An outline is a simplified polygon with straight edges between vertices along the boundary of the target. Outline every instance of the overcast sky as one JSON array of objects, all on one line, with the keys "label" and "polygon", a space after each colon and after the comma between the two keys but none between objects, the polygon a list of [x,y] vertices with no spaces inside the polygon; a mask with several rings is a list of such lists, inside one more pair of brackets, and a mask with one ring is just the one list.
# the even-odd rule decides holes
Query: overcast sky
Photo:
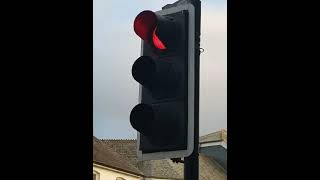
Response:
[{"label": "overcast sky", "polygon": [[[109,139],[124,138],[128,139],[136,138],[136,132],[131,126],[129,120],[130,111],[138,102],[138,84],[133,78],[131,74],[131,68],[133,63],[140,55],[140,38],[134,33],[133,26],[134,19],[139,12],[146,10],[158,11],[162,6],[175,2],[175,0],[93,0],[93,7],[93,98],[93,127],[94,137]],[[201,47],[205,50],[200,57],[200,136],[223,129],[227,129],[227,0],[202,0],[201,39]]]}]

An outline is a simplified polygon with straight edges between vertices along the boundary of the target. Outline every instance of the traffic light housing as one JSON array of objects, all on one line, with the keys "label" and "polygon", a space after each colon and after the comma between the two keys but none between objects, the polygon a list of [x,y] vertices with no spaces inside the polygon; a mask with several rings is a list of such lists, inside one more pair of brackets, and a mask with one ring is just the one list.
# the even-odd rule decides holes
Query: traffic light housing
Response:
[{"label": "traffic light housing", "polygon": [[156,12],[148,11],[143,11],[136,16],[134,23],[134,31],[142,40],[141,55],[134,63],[132,67],[132,76],[139,84],[139,103],[132,110],[130,114],[130,122],[134,129],[138,130],[138,158],[145,160],[184,157],[189,156],[193,150],[193,145],[194,97],[194,54],[195,48],[194,39],[194,7],[190,4],[173,7]]}]

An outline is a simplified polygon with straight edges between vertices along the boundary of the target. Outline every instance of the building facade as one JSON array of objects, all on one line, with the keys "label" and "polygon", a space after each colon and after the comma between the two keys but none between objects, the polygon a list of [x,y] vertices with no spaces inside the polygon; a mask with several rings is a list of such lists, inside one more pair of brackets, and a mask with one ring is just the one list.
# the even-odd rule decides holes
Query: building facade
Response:
[{"label": "building facade", "polygon": [[113,168],[106,167],[106,166],[93,163],[93,180],[138,180],[143,179],[142,176],[137,175],[125,172],[125,171],[118,170]]}]

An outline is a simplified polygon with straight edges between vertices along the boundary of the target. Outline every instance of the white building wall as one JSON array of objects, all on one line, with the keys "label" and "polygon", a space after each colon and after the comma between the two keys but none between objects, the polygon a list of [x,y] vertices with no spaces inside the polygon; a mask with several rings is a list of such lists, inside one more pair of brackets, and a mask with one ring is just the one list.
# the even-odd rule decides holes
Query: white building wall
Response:
[{"label": "white building wall", "polygon": [[145,180],[173,180],[171,179],[165,179],[151,178],[145,178]]},{"label": "white building wall", "polygon": [[117,177],[120,177],[126,180],[142,180],[143,178],[136,175],[135,175],[120,171],[106,167],[95,164],[93,164],[93,172],[98,174],[99,177],[98,180],[117,180]]}]

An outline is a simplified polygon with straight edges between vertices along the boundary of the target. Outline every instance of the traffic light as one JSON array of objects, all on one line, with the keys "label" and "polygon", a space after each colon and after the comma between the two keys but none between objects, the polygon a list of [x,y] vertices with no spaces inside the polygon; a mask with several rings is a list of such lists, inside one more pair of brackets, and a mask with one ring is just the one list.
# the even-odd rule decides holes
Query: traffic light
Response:
[{"label": "traffic light", "polygon": [[147,10],[142,12],[137,15],[134,21],[134,31],[142,40],[141,55],[134,63],[132,67],[132,77],[140,84],[139,91],[139,103],[132,110],[130,114],[130,122],[134,129],[138,130],[138,157],[141,159],[154,159],[173,158],[189,156],[192,152],[193,146],[194,96],[194,53],[195,49],[194,40],[194,6],[189,4],[163,9],[160,11],[154,12]]}]

